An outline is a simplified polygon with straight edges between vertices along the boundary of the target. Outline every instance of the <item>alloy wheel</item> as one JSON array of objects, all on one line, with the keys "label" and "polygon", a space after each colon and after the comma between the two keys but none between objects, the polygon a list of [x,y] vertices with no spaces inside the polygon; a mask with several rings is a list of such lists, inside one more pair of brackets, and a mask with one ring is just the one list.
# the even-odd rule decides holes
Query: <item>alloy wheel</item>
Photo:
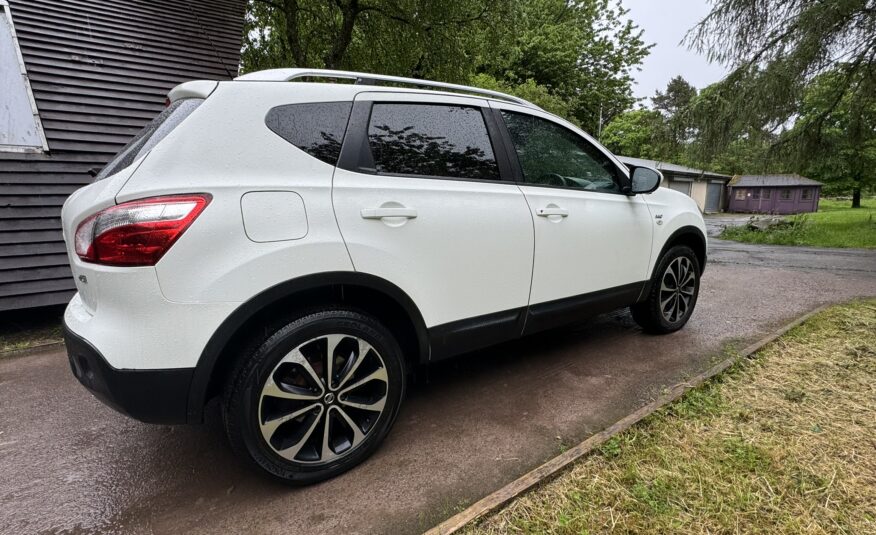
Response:
[{"label": "alloy wheel", "polygon": [[694,267],[689,258],[680,256],[671,261],[664,272],[661,282],[659,296],[661,313],[666,321],[674,323],[685,317],[690,309],[695,292],[696,274]]},{"label": "alloy wheel", "polygon": [[283,357],[270,373],[260,393],[258,421],[263,438],[275,453],[286,459],[297,463],[320,464],[331,462],[348,455],[363,443],[384,411],[388,390],[388,377],[386,367],[380,354],[366,341],[355,336],[343,334],[330,334],[314,338],[298,346]]}]

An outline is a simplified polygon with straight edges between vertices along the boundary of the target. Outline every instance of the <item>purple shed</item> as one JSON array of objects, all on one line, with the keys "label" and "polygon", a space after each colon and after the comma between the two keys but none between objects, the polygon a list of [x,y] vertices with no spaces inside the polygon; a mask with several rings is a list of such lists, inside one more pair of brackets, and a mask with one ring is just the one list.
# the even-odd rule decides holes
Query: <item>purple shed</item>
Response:
[{"label": "purple shed", "polygon": [[817,211],[822,183],[794,174],[778,174],[774,175],[735,175],[728,184],[729,195],[727,211],[732,212],[755,213],[788,214]]}]

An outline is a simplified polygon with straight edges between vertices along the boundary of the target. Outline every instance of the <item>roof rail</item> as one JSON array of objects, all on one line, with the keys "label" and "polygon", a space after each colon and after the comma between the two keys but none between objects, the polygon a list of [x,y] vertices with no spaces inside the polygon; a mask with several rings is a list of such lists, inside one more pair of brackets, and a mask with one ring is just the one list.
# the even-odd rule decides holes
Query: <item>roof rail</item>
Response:
[{"label": "roof rail", "polygon": [[463,85],[412,78],[338,70],[294,68],[279,68],[257,71],[239,76],[234,80],[251,81],[290,81],[303,78],[321,78],[354,80],[356,84],[369,85],[379,85],[379,82],[388,82],[400,84],[412,85],[417,87],[457,91],[496,98],[529,107],[541,110],[538,106],[524,99],[500,92]]}]

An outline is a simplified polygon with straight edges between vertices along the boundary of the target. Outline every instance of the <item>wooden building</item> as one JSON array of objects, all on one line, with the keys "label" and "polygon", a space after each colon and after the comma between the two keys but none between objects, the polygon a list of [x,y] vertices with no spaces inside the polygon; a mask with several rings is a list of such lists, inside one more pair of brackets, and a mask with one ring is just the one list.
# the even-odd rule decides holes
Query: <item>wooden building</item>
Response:
[{"label": "wooden building", "polygon": [[793,174],[779,174],[777,175],[738,175],[733,177],[728,184],[729,195],[728,206],[728,211],[733,212],[777,214],[790,214],[817,211],[820,197],[821,183],[808,178]]},{"label": "wooden building", "polygon": [[75,291],[60,230],[60,209],[68,194],[91,181],[94,174],[163,108],[168,90],[182,82],[194,79],[229,79],[237,75],[246,0],[0,0],[0,127],[0,311],[66,303]]}]

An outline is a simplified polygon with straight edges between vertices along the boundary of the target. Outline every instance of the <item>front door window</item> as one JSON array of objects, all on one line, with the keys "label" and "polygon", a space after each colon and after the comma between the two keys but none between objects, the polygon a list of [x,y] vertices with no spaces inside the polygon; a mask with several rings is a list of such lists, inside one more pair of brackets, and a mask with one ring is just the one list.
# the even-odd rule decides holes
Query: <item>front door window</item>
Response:
[{"label": "front door window", "polygon": [[502,115],[509,129],[525,182],[530,184],[563,187],[613,193],[621,193],[617,168],[607,156],[575,133],[555,123],[534,116],[502,110]]}]

